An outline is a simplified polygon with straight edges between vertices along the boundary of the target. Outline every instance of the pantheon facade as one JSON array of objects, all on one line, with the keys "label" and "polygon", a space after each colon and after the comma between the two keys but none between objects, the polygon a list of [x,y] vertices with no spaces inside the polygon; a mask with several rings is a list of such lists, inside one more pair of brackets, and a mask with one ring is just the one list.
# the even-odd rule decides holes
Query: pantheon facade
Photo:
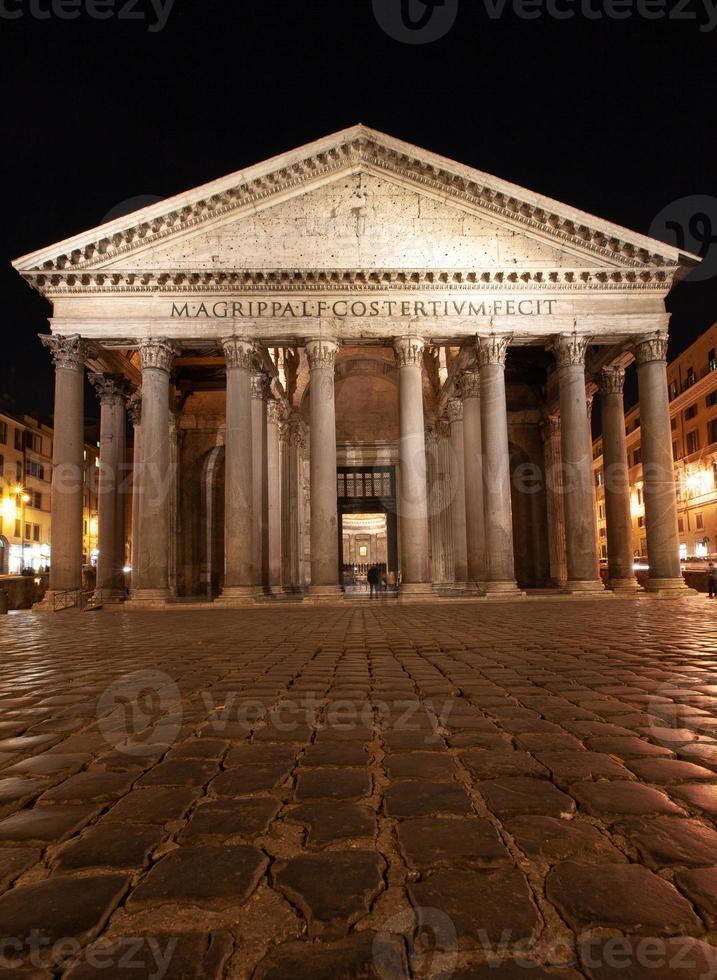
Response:
[{"label": "pantheon facade", "polygon": [[[317,602],[340,598],[348,570],[377,558],[406,601],[433,595],[503,597],[551,587],[575,595],[635,592],[623,404],[624,369],[636,361],[640,403],[646,535],[650,569],[647,592],[671,596],[682,592],[666,378],[667,294],[694,257],[586,213],[359,125],[22,257],[13,265],[52,304],[51,335],[42,337],[56,369],[50,597],[82,587],[82,470],[84,374],[88,373],[101,401],[98,591],[104,602],[126,598],[124,565],[132,566],[128,605],[141,608],[190,598],[230,607],[281,598]],[[590,413],[593,399],[603,428],[608,552],[607,590],[601,579],[597,555]]]}]

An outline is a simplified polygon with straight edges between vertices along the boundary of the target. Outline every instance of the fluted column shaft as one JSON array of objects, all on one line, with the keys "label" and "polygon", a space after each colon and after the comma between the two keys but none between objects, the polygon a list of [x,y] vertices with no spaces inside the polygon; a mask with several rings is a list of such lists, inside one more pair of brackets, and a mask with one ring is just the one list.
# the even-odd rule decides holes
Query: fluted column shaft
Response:
[{"label": "fluted column shaft", "polygon": [[[507,593],[518,591],[515,579],[507,413],[505,379],[505,364],[509,338],[493,335],[479,340],[478,357],[480,373],[480,410],[483,459],[482,476],[484,503],[486,568],[485,588],[488,593]],[[467,483],[467,496],[471,489]]]},{"label": "fluted column shaft", "polygon": [[550,576],[554,585],[561,588],[566,585],[567,577],[566,542],[562,466],[560,443],[561,439],[560,415],[547,417],[541,424],[541,434],[543,441],[546,490],[547,529],[548,535]]},{"label": "fluted column shaft", "polygon": [[629,475],[626,446],[623,389],[624,385],[624,368],[616,366],[603,369],[600,380],[600,393],[604,474],[605,509],[607,537],[608,569],[607,588],[633,591],[638,588],[633,569],[632,524],[630,506]]},{"label": "fluted column shaft", "polygon": [[463,441],[464,445],[463,464],[465,477],[464,502],[465,511],[467,584],[473,589],[482,588],[486,575],[486,531],[484,507],[483,470],[483,453],[481,428],[480,374],[478,370],[465,371],[461,379],[461,389],[463,397]]},{"label": "fluted column shaft", "polygon": [[461,398],[453,398],[448,401],[447,412],[450,424],[452,485],[451,516],[453,535],[454,575],[456,584],[464,586],[468,579],[467,556],[467,544],[465,466],[464,425],[463,404]]},{"label": "fluted column shaft", "polygon": [[282,515],[282,489],[279,430],[282,419],[282,404],[276,400],[271,400],[267,407],[267,494],[268,498],[267,509],[268,537],[268,585],[272,592],[281,591]]},{"label": "fluted column shaft", "polygon": [[398,512],[401,549],[402,594],[430,593],[429,541],[426,452],[423,405],[422,372],[424,342],[421,337],[402,337],[395,341],[394,346],[399,376],[399,469]]},{"label": "fluted column shaft", "polygon": [[139,544],[139,511],[140,489],[141,453],[141,393],[135,391],[128,400],[127,408],[133,427],[132,478],[131,539],[131,586],[136,588],[137,570],[137,560]]},{"label": "fluted column shaft", "polygon": [[66,337],[42,335],[41,342],[51,350],[55,367],[54,427],[53,442],[53,467],[51,501],[51,547],[50,592],[82,589],[82,575],[84,407],[83,376],[86,346],[79,336]]},{"label": "fluted column shaft", "polygon": [[643,478],[643,491],[649,571],[648,591],[683,591],[685,587],[680,568],[676,499],[666,369],[667,336],[659,333],[637,341],[635,345],[640,405],[641,452]]},{"label": "fluted column shaft", "polygon": [[139,546],[137,558],[137,573],[132,595],[133,601],[162,601],[169,595],[169,555],[168,545],[169,525],[168,501],[171,485],[169,445],[169,376],[174,353],[172,346],[164,339],[141,341],[139,349],[142,378],[142,425],[139,514]]},{"label": "fluted column shaft", "polygon": [[553,348],[557,360],[561,419],[561,454],[563,470],[564,502],[568,580],[567,588],[574,591],[599,591],[604,587],[597,573],[596,541],[591,437],[586,406],[585,368],[585,354],[588,344],[587,338],[575,333],[557,336]]},{"label": "fluted column shaft", "polygon": [[123,471],[126,417],[125,408],[125,385],[121,377],[92,373],[90,379],[98,394],[101,408],[98,501],[98,552],[96,588],[102,601],[117,601],[124,597],[124,520]]},{"label": "fluted column shaft", "polygon": [[267,456],[267,417],[268,377],[262,372],[252,374],[251,381],[252,455],[253,489],[253,537],[252,541],[255,578],[255,585],[260,592],[267,588],[268,580],[268,525],[267,521],[268,501]]},{"label": "fluted column shaft", "polygon": [[254,346],[251,341],[231,337],[222,341],[226,364],[225,484],[225,565],[224,584],[220,600],[247,599],[255,593],[256,575],[253,546],[254,521],[253,516],[253,455],[251,373],[253,368]]},{"label": "fluted column shaft", "polygon": [[335,340],[320,339],[307,341],[306,352],[310,368],[310,547],[311,577],[310,594],[316,597],[339,594],[338,551],[338,538],[334,370],[338,345]]}]

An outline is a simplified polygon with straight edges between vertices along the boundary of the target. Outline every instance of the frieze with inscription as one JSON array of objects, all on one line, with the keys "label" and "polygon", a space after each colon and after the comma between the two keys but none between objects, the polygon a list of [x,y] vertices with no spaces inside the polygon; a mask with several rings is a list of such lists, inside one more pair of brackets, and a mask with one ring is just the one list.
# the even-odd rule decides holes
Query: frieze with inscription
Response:
[{"label": "frieze with inscription", "polygon": [[252,319],[262,318],[291,319],[333,317],[338,319],[383,317],[416,319],[421,318],[507,316],[543,316],[557,314],[558,300],[542,298],[519,299],[403,300],[378,299],[368,300],[350,298],[333,300],[303,300],[267,299],[245,300],[214,300],[171,302],[170,317],[176,319]]}]

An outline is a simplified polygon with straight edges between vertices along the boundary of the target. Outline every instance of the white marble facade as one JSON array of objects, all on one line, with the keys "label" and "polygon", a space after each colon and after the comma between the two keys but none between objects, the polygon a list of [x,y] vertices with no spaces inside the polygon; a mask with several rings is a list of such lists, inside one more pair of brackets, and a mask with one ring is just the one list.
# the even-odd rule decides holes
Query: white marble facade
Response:
[{"label": "white marble facade", "polygon": [[[596,561],[588,398],[602,388],[608,395],[610,431],[619,432],[622,370],[636,359],[642,406],[644,487],[651,591],[672,595],[681,589],[665,379],[666,295],[695,257],[516,186],[359,125],[16,260],[16,271],[52,302],[51,337],[45,339],[57,366],[51,591],[63,592],[81,587],[81,492],[71,478],[81,453],[83,371],[91,369],[102,398],[102,437],[121,447],[125,429],[124,399],[131,399],[135,454],[132,484],[132,602],[161,604],[174,593],[216,595],[223,604],[254,602],[258,596],[298,593],[317,601],[340,595],[341,514],[357,512],[358,502],[337,499],[337,473],[384,469],[389,561],[401,575],[404,599],[433,593],[515,595],[523,585],[554,584],[574,593],[603,591]],[[107,599],[121,597],[117,571],[122,553],[117,452],[105,454],[98,587]],[[617,479],[608,510],[615,526],[609,578],[616,589],[635,590],[624,536],[624,483]],[[624,443],[615,435],[614,467],[624,466]]]}]

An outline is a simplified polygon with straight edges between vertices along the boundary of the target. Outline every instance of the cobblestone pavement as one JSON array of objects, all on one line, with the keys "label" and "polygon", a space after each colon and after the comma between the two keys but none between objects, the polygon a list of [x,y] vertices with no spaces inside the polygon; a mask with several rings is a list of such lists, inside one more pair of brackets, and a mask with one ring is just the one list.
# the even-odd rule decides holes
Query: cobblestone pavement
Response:
[{"label": "cobblestone pavement", "polygon": [[703,599],[466,603],[395,606],[367,603],[339,608],[268,607],[242,612],[12,614],[0,626],[0,977],[224,977],[275,980],[423,977],[592,980],[717,977],[717,760],[717,604]]}]

